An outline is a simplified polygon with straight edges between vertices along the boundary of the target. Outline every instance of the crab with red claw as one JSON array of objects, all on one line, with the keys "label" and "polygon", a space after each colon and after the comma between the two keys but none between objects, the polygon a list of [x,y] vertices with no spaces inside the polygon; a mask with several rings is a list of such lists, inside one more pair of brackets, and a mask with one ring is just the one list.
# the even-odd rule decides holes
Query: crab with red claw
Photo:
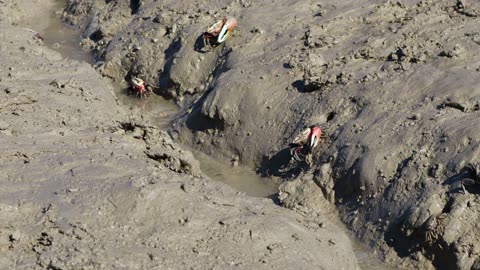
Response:
[{"label": "crab with red claw", "polygon": [[131,86],[133,90],[134,93],[135,91],[135,95],[138,96],[140,95],[140,98],[146,98],[147,96],[147,89],[150,94],[153,92],[150,90],[148,90],[148,88],[143,80],[139,78],[135,77],[131,79]]},{"label": "crab with red claw", "polygon": [[300,161],[305,160],[312,152],[314,148],[318,146],[319,142],[325,137],[325,135],[320,127],[312,125],[301,132],[293,141],[290,145],[290,153],[293,159]]},{"label": "crab with red claw", "polygon": [[228,37],[232,35],[234,30],[237,25],[236,19],[232,17],[226,18],[226,17],[211,25],[203,35],[204,48],[209,48],[210,50],[216,46],[224,42]]}]

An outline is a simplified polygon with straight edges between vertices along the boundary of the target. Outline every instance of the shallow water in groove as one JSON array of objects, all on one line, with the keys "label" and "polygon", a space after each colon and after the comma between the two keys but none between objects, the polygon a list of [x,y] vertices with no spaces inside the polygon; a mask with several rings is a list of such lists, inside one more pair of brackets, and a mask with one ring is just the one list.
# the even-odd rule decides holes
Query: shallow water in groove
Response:
[{"label": "shallow water in groove", "polygon": [[56,0],[51,9],[51,16],[46,17],[42,17],[42,21],[38,23],[38,18],[27,18],[22,26],[26,29],[30,29],[41,33],[44,38],[44,44],[54,50],[61,54],[62,57],[89,63],[94,63],[94,57],[88,52],[81,49],[79,45],[81,38],[79,34],[72,28],[67,25],[62,23],[59,18],[61,12],[65,6],[65,1],[61,0]]},{"label": "shallow water in groove", "polygon": [[[238,190],[257,197],[267,197],[278,191],[276,187],[266,179],[260,177],[251,170],[247,168],[239,167],[233,167],[227,162],[217,161],[202,153],[194,152],[195,156],[200,162],[201,169],[212,179],[223,182]],[[94,61],[93,57],[87,52],[81,49],[79,45],[80,40],[80,35],[73,29],[68,27],[62,23],[55,11],[61,10],[65,6],[65,1],[61,0],[57,0],[50,17],[41,19],[50,21],[45,29],[32,29],[35,24],[35,20],[26,23],[24,27],[42,32],[45,38],[44,44],[58,52],[64,57],[86,62],[92,64]],[[151,96],[143,100],[137,97],[129,96],[126,83],[112,83],[117,99],[125,106],[135,110],[141,110],[144,115],[150,119],[157,125],[162,128],[168,128],[172,116],[177,112],[176,106],[159,96]],[[361,269],[366,270],[381,270],[392,269],[380,262],[360,243],[352,237],[351,237],[356,256]],[[341,223],[339,226],[344,227]]]},{"label": "shallow water in groove", "polygon": [[197,159],[201,161],[200,164],[201,170],[213,180],[224,182],[235,189],[246,193],[251,196],[260,197],[269,197],[279,191],[275,183],[266,178],[262,178],[253,171],[243,167],[235,167],[228,163],[216,160],[203,153],[192,151]]}]

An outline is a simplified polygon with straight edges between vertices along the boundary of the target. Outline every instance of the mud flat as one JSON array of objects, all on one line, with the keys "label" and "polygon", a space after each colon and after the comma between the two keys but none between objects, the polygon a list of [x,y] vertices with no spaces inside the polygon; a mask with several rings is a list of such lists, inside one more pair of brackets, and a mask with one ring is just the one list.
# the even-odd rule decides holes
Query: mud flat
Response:
[{"label": "mud flat", "polygon": [[[190,144],[207,154],[256,168],[259,172],[288,180],[281,188],[280,198],[283,205],[307,216],[337,210],[345,224],[393,265],[402,268],[479,269],[480,239],[477,224],[480,202],[475,188],[465,195],[456,191],[459,181],[468,176],[462,170],[468,163],[477,164],[480,160],[480,80],[480,35],[478,31],[480,8],[478,1],[426,1],[415,0],[393,1],[307,1],[279,0],[265,1],[231,0],[194,2],[178,1],[132,1],[128,4],[115,1],[70,0],[63,18],[84,33],[83,45],[94,53],[101,64],[98,69],[104,75],[120,81],[138,75],[158,86],[157,93],[176,100],[184,109],[171,134],[175,140]],[[302,128],[311,124],[320,124],[329,136],[318,152],[313,165],[300,170],[290,170],[285,147]],[[210,53],[201,52],[201,34],[212,22],[227,15],[236,17],[240,28],[234,38]]]},{"label": "mud flat", "polygon": [[[88,63],[64,58],[61,54],[50,49],[30,31],[24,29],[33,12],[40,18],[47,18],[57,3],[48,1],[18,1],[2,0],[0,4],[0,111],[0,244],[0,269],[255,269],[354,269],[358,267],[349,240],[341,230],[321,214],[303,215],[276,205],[269,199],[252,198],[225,185],[211,180],[200,171],[199,165],[190,152],[184,150],[154,124],[145,119],[137,109],[121,106],[110,83],[106,80]],[[43,31],[47,25],[27,24],[36,31]]]}]

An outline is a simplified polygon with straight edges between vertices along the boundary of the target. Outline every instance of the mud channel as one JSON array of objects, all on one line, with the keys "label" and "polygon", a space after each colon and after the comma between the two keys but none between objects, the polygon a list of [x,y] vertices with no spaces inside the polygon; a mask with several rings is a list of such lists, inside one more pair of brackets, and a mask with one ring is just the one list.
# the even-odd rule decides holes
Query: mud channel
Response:
[{"label": "mud channel", "polygon": [[[235,166],[230,162],[217,160],[203,153],[191,149],[195,157],[200,163],[201,170],[212,179],[226,184],[241,192],[243,192],[251,196],[263,198],[276,198],[278,191],[278,179],[275,180],[259,176],[254,170],[241,166]],[[64,57],[94,65],[96,61],[91,54],[80,47],[81,38],[77,31],[63,23],[60,18],[60,14],[65,4],[64,1],[57,1],[51,8],[50,16],[39,18],[33,18],[26,20],[25,27],[29,29],[35,28],[40,30],[45,39],[44,41],[45,45],[58,52]],[[125,82],[111,82],[116,97],[121,104],[129,111],[136,111],[148,119],[158,127],[165,130],[169,128],[172,120],[178,112],[176,105],[169,101],[158,95],[152,95],[145,99],[141,99],[130,94],[128,86]],[[364,270],[376,270],[393,269],[378,261],[365,245],[357,241],[353,235],[350,236],[359,266]],[[345,227],[336,217],[332,216],[331,217],[339,227]],[[38,28],[38,23],[44,23],[48,22],[43,30]]]}]

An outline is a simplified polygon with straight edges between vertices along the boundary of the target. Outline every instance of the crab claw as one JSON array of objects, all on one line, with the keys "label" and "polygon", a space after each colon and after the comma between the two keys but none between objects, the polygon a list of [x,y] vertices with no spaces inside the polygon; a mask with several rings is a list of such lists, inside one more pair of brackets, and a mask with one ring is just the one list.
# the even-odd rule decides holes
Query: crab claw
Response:
[{"label": "crab claw", "polygon": [[131,82],[132,82],[132,84],[133,88],[138,89],[143,89],[145,86],[145,84],[143,80],[139,78],[135,78],[137,77],[133,78]]},{"label": "crab claw", "polygon": [[310,140],[310,147],[314,148],[315,147],[317,146],[319,142],[322,135],[322,130],[317,126],[313,126],[315,127],[311,127]]},{"label": "crab claw", "polygon": [[295,137],[292,143],[292,144],[297,145],[303,145],[307,143],[308,143],[309,139],[309,134],[311,133],[311,129],[309,128],[307,128],[304,130],[299,134]]},{"label": "crab claw", "polygon": [[203,36],[204,46],[208,45],[212,46],[217,45],[224,42],[231,34],[236,26],[237,26],[237,22],[235,18],[230,17],[228,18],[224,18],[218,21],[209,27]]},{"label": "crab claw", "polygon": [[223,42],[230,36],[233,31],[233,29],[237,26],[237,22],[235,18],[231,17],[227,19],[226,19],[224,24],[219,34],[218,39],[218,43],[222,43]]}]

